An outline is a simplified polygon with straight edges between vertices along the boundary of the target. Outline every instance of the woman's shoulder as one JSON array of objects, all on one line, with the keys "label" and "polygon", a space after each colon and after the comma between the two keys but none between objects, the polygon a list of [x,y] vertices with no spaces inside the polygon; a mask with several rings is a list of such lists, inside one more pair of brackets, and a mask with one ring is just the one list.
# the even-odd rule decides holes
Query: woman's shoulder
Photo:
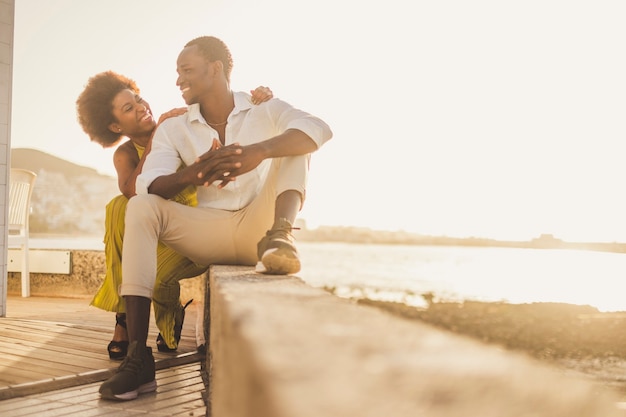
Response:
[{"label": "woman's shoulder", "polygon": [[128,140],[122,144],[116,149],[114,153],[116,157],[122,157],[126,156],[131,157],[135,157],[138,155],[139,151],[136,146],[132,140]]}]

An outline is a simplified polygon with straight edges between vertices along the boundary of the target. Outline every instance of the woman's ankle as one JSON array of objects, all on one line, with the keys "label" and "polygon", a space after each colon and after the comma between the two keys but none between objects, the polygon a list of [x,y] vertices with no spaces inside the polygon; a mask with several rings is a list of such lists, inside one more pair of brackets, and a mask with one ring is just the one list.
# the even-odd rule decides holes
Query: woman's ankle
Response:
[{"label": "woman's ankle", "polygon": [[126,322],[126,313],[116,313],[116,324],[114,330],[113,341],[128,341],[128,333],[126,327],[125,328]]}]

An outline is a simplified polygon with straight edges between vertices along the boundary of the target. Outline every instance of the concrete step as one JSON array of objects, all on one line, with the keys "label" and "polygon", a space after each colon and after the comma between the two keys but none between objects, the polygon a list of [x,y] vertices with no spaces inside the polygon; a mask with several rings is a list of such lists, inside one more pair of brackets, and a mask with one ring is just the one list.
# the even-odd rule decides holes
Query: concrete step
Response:
[{"label": "concrete step", "polygon": [[343,417],[347,416],[442,417],[476,416],[487,417],[556,417],[625,416],[615,392],[586,380],[564,375],[558,370],[523,355],[441,330],[421,322],[397,317],[374,307],[356,304],[305,284],[297,277],[261,275],[246,267],[214,266],[210,269],[209,301],[205,321],[209,323],[210,397],[212,415],[235,417]]}]

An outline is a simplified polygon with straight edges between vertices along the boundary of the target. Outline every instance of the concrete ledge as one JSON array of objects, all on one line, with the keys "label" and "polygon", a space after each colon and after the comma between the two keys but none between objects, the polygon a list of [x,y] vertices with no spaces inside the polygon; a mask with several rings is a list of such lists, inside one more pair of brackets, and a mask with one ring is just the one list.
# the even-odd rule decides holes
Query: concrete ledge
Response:
[{"label": "concrete ledge", "polygon": [[[30,249],[28,254],[29,260],[29,273],[71,274],[71,250]],[[22,268],[23,253],[22,250],[9,248],[7,251],[7,272],[21,272]]]},{"label": "concrete ledge", "polygon": [[[31,296],[72,297],[86,297],[93,296],[101,284],[106,271],[105,255],[103,251],[67,250],[70,254],[71,264],[70,273],[40,273],[31,271],[30,276]],[[21,295],[21,273],[8,271],[7,292],[10,295]]]},{"label": "concrete ledge", "polygon": [[295,277],[260,275],[245,267],[213,266],[209,272],[207,325],[209,329],[209,371],[212,416],[247,417],[290,417],[403,416],[442,417],[475,416],[488,417],[525,416],[542,417],[623,416],[613,392],[585,381],[571,378],[528,357],[440,330],[422,323],[399,318],[372,307],[358,305],[307,285]]},{"label": "concrete ledge", "polygon": [[[63,273],[39,273],[30,271],[31,296],[82,298],[92,298],[99,288],[106,273],[106,262],[104,250],[80,250],[68,249],[71,260],[71,269],[69,274]],[[205,289],[205,278],[204,274],[197,277],[181,280],[181,299],[186,301],[192,298],[196,301],[203,300]],[[7,295],[21,295],[21,272],[8,272],[7,287]]]}]

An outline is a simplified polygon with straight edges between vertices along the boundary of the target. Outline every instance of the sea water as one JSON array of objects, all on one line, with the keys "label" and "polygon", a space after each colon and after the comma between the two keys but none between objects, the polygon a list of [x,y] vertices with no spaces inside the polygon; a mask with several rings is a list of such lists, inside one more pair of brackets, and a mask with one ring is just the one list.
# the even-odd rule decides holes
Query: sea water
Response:
[{"label": "sea water", "polygon": [[[401,302],[413,305],[426,305],[424,294],[429,294],[437,300],[450,301],[474,300],[479,301],[498,301],[515,303],[550,302],[590,305],[602,311],[626,311],[626,295],[622,290],[626,277],[626,254],[578,250],[530,249],[483,247],[396,245],[306,242],[300,241],[297,246],[304,266],[298,276],[311,285],[330,289],[339,296],[368,298]],[[32,248],[99,250],[105,249],[101,238],[35,238],[30,240]]]},{"label": "sea water", "polygon": [[460,301],[464,300],[497,301],[516,303],[551,302],[590,305],[602,311],[626,311],[626,295],[622,289],[626,280],[626,254],[576,250],[499,248],[493,247],[427,246],[300,242],[298,246],[303,261],[302,278],[311,285],[332,288],[336,294],[348,297],[365,297],[417,305],[426,305],[424,294],[430,294],[437,300]]}]

